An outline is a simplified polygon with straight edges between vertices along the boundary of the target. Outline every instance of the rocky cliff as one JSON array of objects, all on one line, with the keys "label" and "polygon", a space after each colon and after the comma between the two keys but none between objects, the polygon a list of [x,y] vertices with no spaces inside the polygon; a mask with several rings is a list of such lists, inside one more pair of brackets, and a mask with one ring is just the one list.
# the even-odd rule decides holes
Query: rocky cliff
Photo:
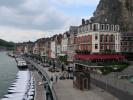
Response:
[{"label": "rocky cliff", "polygon": [[118,24],[120,25],[121,31],[132,31],[133,33],[133,0],[100,0],[100,1],[97,7],[95,13],[94,11],[94,15],[93,19],[96,19],[98,21],[108,21],[109,23]]}]

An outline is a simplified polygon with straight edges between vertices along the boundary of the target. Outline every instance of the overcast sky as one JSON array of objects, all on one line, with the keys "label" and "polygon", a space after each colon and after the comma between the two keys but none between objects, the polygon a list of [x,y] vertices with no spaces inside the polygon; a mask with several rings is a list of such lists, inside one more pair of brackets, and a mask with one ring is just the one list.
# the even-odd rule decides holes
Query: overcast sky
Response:
[{"label": "overcast sky", "polygon": [[89,19],[90,15],[91,17],[93,13],[96,8],[97,4],[98,4],[99,0],[0,0],[0,39],[4,39],[4,40],[16,42],[29,41],[29,40],[34,41],[39,38],[44,37],[49,37],[57,33],[57,34],[62,33],[69,29],[69,26],[80,25],[81,21],[82,18],[86,18]]}]

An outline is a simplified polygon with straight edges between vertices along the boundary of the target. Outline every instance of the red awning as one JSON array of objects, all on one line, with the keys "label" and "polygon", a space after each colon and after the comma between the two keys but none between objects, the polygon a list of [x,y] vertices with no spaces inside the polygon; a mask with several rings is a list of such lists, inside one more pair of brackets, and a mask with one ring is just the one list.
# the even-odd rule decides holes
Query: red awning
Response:
[{"label": "red awning", "polygon": [[100,59],[105,59],[103,60],[108,59],[121,59],[126,58],[122,55],[120,54],[88,54],[90,55],[86,54],[77,54],[76,53],[75,58],[80,59],[88,60],[91,59],[89,60]]}]

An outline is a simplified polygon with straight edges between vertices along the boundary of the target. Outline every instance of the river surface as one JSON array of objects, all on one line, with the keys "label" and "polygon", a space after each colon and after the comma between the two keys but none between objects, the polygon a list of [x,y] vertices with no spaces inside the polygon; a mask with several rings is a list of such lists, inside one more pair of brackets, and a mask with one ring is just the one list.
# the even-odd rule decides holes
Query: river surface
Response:
[{"label": "river surface", "polygon": [[6,53],[7,52],[0,52],[0,98],[2,98],[5,93],[6,95],[8,88],[8,86],[9,88],[15,78],[18,71],[17,65],[14,58],[9,57]]}]

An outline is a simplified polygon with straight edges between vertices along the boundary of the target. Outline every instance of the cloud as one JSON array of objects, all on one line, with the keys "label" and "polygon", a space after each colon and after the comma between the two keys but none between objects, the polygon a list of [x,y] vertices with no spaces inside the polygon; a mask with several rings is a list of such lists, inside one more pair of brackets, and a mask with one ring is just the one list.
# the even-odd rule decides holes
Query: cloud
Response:
[{"label": "cloud", "polygon": [[17,8],[11,7],[15,4],[10,4],[13,5],[9,7],[9,4],[5,2],[3,7],[1,4],[0,9],[0,16],[1,14],[0,21],[0,25],[9,26],[27,30],[28,29],[41,30],[45,31],[59,29],[63,28],[63,25],[64,27],[67,22],[68,24],[68,19],[70,19],[70,17],[65,15],[64,13],[57,9],[52,5],[49,4],[48,0],[25,0],[25,2],[19,2],[15,3],[21,5],[16,7]]},{"label": "cloud", "polygon": [[[80,13],[78,14],[80,15],[81,12],[78,12],[78,10],[79,9],[82,9],[83,6],[88,6],[88,10],[89,8],[89,6],[94,4],[98,2],[100,0],[0,0],[0,27],[5,27],[0,29],[5,31],[4,33],[0,33],[1,37],[3,37],[9,40],[12,40],[7,36],[16,35],[16,37],[19,37],[19,39],[16,38],[15,41],[17,41],[21,40],[20,37],[22,37],[28,40],[30,37],[31,35],[31,39],[35,39],[35,37],[38,37],[41,36],[36,34],[41,32],[41,33],[46,36],[50,36],[49,35],[48,33],[54,34],[57,32],[58,33],[64,32],[64,31],[68,30],[69,26],[74,25],[79,25],[81,18],[76,16],[76,14],[74,15],[74,13]],[[69,8],[75,7],[73,6],[77,6],[77,10],[75,9],[70,9],[72,10],[73,14],[69,13],[66,13],[66,10]],[[64,8],[59,8],[62,6],[67,6]],[[9,33],[11,32],[8,30],[13,30],[13,32]],[[80,16],[84,16],[86,15],[82,15]],[[5,34],[7,33],[8,35]],[[23,33],[28,33],[26,34]]]},{"label": "cloud", "polygon": [[89,6],[95,5],[100,1],[98,0],[51,0],[56,4],[61,5],[65,6],[64,5],[68,6],[68,5],[72,6],[70,5],[76,6],[80,6],[91,5]]},{"label": "cloud", "polygon": [[26,1],[24,0],[0,0],[0,6],[13,7],[19,6]]}]

